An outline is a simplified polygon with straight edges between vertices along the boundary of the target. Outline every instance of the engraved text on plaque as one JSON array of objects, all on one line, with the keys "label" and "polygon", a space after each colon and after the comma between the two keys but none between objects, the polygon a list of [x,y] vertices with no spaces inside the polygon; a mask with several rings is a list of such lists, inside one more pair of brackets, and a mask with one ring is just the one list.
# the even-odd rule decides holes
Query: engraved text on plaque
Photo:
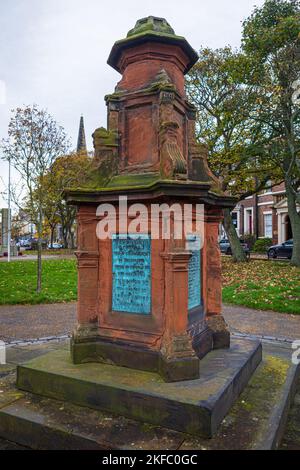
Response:
[{"label": "engraved text on plaque", "polygon": [[113,275],[112,298],[112,310],[115,311],[139,314],[151,314],[151,240],[149,235],[142,235],[134,236],[114,235],[112,242],[112,269]]}]

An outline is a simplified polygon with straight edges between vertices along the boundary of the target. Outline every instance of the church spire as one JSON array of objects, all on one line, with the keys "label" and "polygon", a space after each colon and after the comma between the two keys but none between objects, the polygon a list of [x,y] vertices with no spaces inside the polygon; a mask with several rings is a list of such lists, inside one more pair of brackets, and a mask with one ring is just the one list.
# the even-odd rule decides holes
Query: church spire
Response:
[{"label": "church spire", "polygon": [[80,121],[79,131],[78,135],[77,148],[77,152],[85,152],[87,151],[86,144],[85,132],[84,125],[84,121],[83,116],[81,116]]}]

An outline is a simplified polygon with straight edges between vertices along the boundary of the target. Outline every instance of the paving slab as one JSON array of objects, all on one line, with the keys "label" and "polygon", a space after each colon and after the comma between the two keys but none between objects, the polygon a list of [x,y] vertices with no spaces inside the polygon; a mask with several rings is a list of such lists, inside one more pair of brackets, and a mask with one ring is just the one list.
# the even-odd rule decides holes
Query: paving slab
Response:
[{"label": "paving slab", "polygon": [[[266,448],[265,444],[278,446],[278,432],[282,430],[286,418],[285,413],[278,415],[278,404],[281,411],[288,403],[288,396],[291,386],[286,379],[292,373],[295,382],[298,369],[291,364],[289,348],[276,344],[264,344],[264,352],[263,361],[258,367],[252,378],[223,421],[216,435],[211,439],[196,437],[168,429],[143,423],[103,411],[95,410],[61,401],[42,397],[25,392],[22,397],[11,402],[0,410],[0,435],[11,441],[17,441],[18,445],[38,449],[122,449],[187,450],[222,449],[226,450]],[[294,420],[293,434],[288,432],[280,448],[298,449],[295,433],[299,431],[299,422]],[[15,389],[14,378],[10,375],[8,388]],[[0,447],[4,441],[0,441]]]},{"label": "paving slab", "polygon": [[48,342],[41,344],[34,344],[23,346],[18,346],[7,347],[6,352],[6,359],[7,363],[13,364],[17,365],[29,361],[34,358],[44,355],[54,350],[58,350],[62,349],[69,350],[69,340],[65,341],[54,341]]},{"label": "paving slab", "polygon": [[180,433],[132,420],[120,416],[116,417],[106,413],[55,400],[25,394],[25,398],[5,408],[5,413],[1,415],[0,433],[10,437],[18,442],[36,449],[46,449],[107,450],[111,449],[118,450],[177,450],[183,442],[184,436]]},{"label": "paving slab", "polygon": [[[27,447],[57,449],[63,448],[78,449],[104,448],[123,449],[165,449],[174,450],[178,448],[182,450],[211,449],[247,449],[260,448],[267,443],[277,445],[278,432],[282,434],[286,418],[285,414],[278,415],[278,411],[282,410],[287,403],[287,397],[290,386],[287,382],[288,373],[293,371],[294,383],[296,379],[295,367],[291,363],[291,345],[263,342],[263,361],[257,369],[249,383],[227,415],[214,438],[193,437],[167,429],[127,419],[116,415],[33,395],[26,392],[19,397],[15,397],[15,365],[0,366],[0,378],[2,376],[2,388],[5,381],[5,393],[9,392],[8,398],[2,404],[2,410],[13,429],[17,421],[22,431],[18,438],[18,445],[7,441],[8,437],[12,440],[17,438],[15,434],[8,434],[8,429],[3,429],[3,419],[0,420],[0,433],[6,440],[0,439],[0,449],[22,449]],[[300,449],[299,435],[300,425],[300,400],[299,395],[289,413],[287,429],[280,448],[285,449]],[[73,440],[69,438],[70,434],[75,436]],[[31,438],[30,444],[25,440]],[[282,402],[279,410],[278,405]]]},{"label": "paving slab", "polygon": [[18,340],[29,340],[43,338],[53,336],[69,335],[74,329],[76,325],[76,301],[69,303],[48,304],[36,305],[0,305],[0,339],[8,343]]},{"label": "paving slab", "polygon": [[287,424],[283,438],[280,447],[281,450],[300,450],[300,382],[298,382],[298,386],[296,395],[294,401],[289,411],[288,415]]},{"label": "paving slab", "polygon": [[15,367],[11,366],[10,367],[4,366],[0,366],[0,409],[10,404],[23,397],[24,393],[16,388],[15,385],[16,376],[15,371]]},{"label": "paving slab", "polygon": [[[262,363],[253,376],[248,385],[224,420],[217,434],[210,441],[202,438],[185,439],[179,450],[186,450],[190,449],[199,450],[255,450],[262,449],[267,450],[276,449],[278,445],[278,437],[284,426],[286,417],[284,413],[279,416],[276,409],[279,403],[283,406],[289,404],[281,402],[283,396],[286,396],[290,389],[290,383],[287,383],[287,377],[292,367],[290,362],[285,359],[275,356],[264,354],[264,358]],[[295,368],[293,371],[295,377]]]},{"label": "paving slab", "polygon": [[253,335],[273,339],[286,339],[290,341],[300,340],[300,315],[287,314],[270,311],[255,310],[240,306],[223,305],[223,315],[232,333],[243,333],[247,335]]},{"label": "paving slab", "polygon": [[261,343],[244,340],[233,340],[230,349],[212,351],[201,361],[200,372],[200,379],[173,383],[165,383],[158,374],[104,364],[86,364],[74,365],[71,361],[69,352],[65,350],[55,351],[18,366],[17,384],[20,389],[33,393],[97,409],[109,411],[135,419],[176,430],[209,437],[215,433],[220,423],[251,377],[261,360]]}]

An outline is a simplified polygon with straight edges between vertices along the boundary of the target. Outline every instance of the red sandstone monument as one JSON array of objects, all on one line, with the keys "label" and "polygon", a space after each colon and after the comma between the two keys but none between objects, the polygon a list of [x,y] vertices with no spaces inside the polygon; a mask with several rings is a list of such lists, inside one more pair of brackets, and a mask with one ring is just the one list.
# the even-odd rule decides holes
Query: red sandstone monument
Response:
[{"label": "red sandstone monument", "polygon": [[[207,165],[206,148],[195,141],[195,109],[187,102],[184,85],[184,76],[198,59],[197,54],[184,38],[177,36],[165,19],[149,17],[137,22],[126,38],[115,43],[107,62],[123,75],[113,94],[106,96],[108,112],[108,129],[96,129],[94,136],[96,169],[87,187],[67,192],[67,201],[78,206],[78,259],[79,281],[78,326],[72,341],[72,356],[75,363],[97,360],[145,370],[159,371],[168,382],[199,377],[199,358],[214,348],[229,347],[229,333],[221,314],[221,273],[218,243],[218,227],[222,217],[222,208],[234,206],[234,200],[222,194]],[[104,202],[116,205],[119,196],[125,194],[130,204],[143,202],[150,209],[150,204],[205,204],[205,242],[197,263],[199,274],[194,281],[199,283],[193,286],[192,272],[189,277],[192,255],[185,247],[185,241],[169,240],[151,240],[151,267],[149,271],[149,311],[144,314],[138,311],[130,311],[130,306],[123,311],[114,309],[114,281],[113,258],[114,240],[97,240],[96,229],[99,219],[96,215],[97,206]],[[189,286],[199,291],[198,301],[189,300]],[[136,297],[141,285],[134,285]],[[151,226],[146,233],[151,238]]]},{"label": "red sandstone monument", "polygon": [[[261,344],[255,342],[232,339],[221,313],[221,261],[218,243],[218,231],[223,208],[235,206],[235,200],[222,193],[207,164],[207,149],[195,140],[195,110],[186,100],[183,77],[197,61],[197,54],[183,37],[177,36],[164,18],[148,17],[138,21],[126,38],[115,43],[107,62],[123,75],[113,94],[106,96],[108,112],[107,129],[101,128],[94,132],[95,157],[85,186],[66,190],[66,201],[78,207],[78,325],[71,342],[71,359],[68,351],[60,350],[18,367],[18,385],[21,389],[88,407],[107,411],[188,433],[209,437],[213,435],[232,404],[241,392],[261,360]],[[192,211],[193,234],[177,239],[175,235],[176,217],[171,215],[169,239],[154,237],[151,223],[144,224],[139,237],[127,237],[122,217],[125,211],[119,200],[126,196],[128,205],[143,204],[149,212],[154,205],[204,207],[204,231],[196,235],[197,208]],[[104,204],[113,208],[117,217],[115,228],[108,239],[98,238],[97,227],[108,215],[97,207]],[[202,249],[194,247],[197,237],[203,241]],[[133,218],[126,213],[128,226]],[[163,223],[161,214],[157,217],[159,223]]]}]

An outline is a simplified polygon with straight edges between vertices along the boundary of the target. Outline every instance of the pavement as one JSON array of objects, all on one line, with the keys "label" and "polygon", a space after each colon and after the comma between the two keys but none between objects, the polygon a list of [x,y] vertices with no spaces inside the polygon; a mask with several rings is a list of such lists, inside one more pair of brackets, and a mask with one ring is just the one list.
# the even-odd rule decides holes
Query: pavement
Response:
[{"label": "pavement", "polygon": [[223,305],[223,314],[227,323],[232,333],[255,336],[260,338],[291,342],[296,340],[300,340],[300,315],[285,314],[269,311],[256,310],[240,306]]},{"label": "pavement", "polygon": [[34,339],[57,337],[70,334],[74,328],[76,323],[76,302],[70,303],[47,304],[37,305],[14,305],[0,306],[0,340],[10,343],[22,340],[28,341]]},{"label": "pavement", "polygon": [[[16,392],[15,393],[16,373],[16,368],[18,364],[21,364],[35,358],[54,350],[63,347],[69,347],[68,340],[64,339],[65,340],[53,340],[45,343],[39,344],[13,345],[9,345],[6,350],[6,365],[0,365],[0,409],[7,399],[12,402],[18,398],[18,396],[14,396]],[[29,449],[10,441],[0,438],[0,450],[27,450]]]},{"label": "pavement", "polygon": [[[18,305],[0,306],[0,340],[10,343],[23,340],[28,341],[32,339],[37,339],[57,337],[68,335],[72,332],[76,324],[76,302],[70,303],[49,304],[37,305]],[[295,315],[250,309],[245,307],[223,305],[223,313],[226,320],[232,333],[239,335],[248,335],[266,339],[275,339],[290,342],[300,339],[300,315]]]},{"label": "pavement", "polygon": [[[250,257],[251,260],[263,260],[271,262],[281,262],[283,261],[288,262],[289,260],[284,258],[268,259],[268,254],[251,252]],[[43,253],[42,257],[45,261],[45,259],[59,259],[74,258],[76,254],[68,254],[66,253],[62,254],[58,252],[57,254],[45,254]],[[26,252],[24,252],[23,256],[17,256],[11,257],[11,261],[16,261],[37,260],[37,254],[30,254],[30,250]],[[0,256],[0,262],[7,262],[7,257]],[[223,254],[222,257],[227,258],[229,257]]]}]

